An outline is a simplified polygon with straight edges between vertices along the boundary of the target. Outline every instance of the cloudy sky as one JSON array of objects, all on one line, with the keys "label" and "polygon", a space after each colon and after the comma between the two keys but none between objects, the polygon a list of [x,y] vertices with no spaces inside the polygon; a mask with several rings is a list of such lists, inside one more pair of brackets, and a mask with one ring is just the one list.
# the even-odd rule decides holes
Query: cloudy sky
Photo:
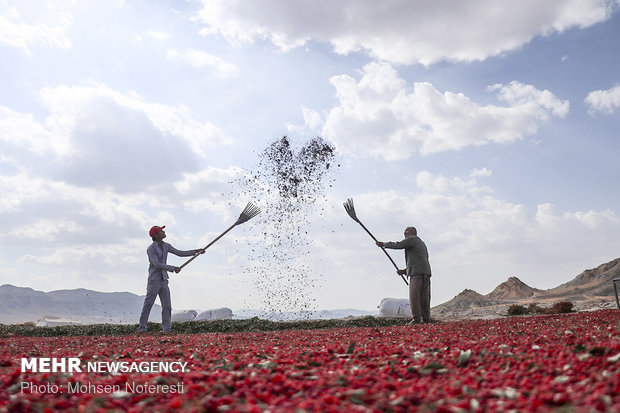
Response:
[{"label": "cloudy sky", "polygon": [[[180,0],[53,1],[0,0],[0,261],[3,283],[43,290],[83,288],[144,294],[146,285],[148,230],[152,225],[167,225],[168,241],[182,250],[204,246],[234,221],[248,199],[233,196],[230,182],[257,164],[260,152],[271,142],[285,135],[299,144],[320,135],[336,146],[340,165],[309,230],[312,241],[309,265],[320,281],[305,293],[322,309],[349,308],[374,309],[384,297],[407,297],[406,287],[384,255],[341,206],[351,196],[361,221],[381,240],[401,240],[404,227],[414,224],[431,254],[433,306],[469,288],[485,294],[512,275],[537,288],[553,288],[583,271],[620,256],[620,161],[620,0],[424,1]],[[171,275],[172,302],[175,309],[259,306],[247,269],[253,243],[265,245],[259,224],[250,222],[235,229],[179,274]],[[402,251],[392,251],[396,262],[404,262]],[[179,265],[184,259],[171,256],[168,263]]]}]

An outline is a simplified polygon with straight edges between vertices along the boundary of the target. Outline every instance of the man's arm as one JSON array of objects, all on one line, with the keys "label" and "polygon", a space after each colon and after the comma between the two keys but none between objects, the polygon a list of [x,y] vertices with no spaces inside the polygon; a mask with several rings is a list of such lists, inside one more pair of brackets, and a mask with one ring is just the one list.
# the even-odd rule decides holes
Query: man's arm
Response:
[{"label": "man's arm", "polygon": [[[178,250],[171,245],[167,243],[168,252],[178,256],[193,256],[199,254],[203,254],[205,253],[205,249],[201,248],[202,249],[188,250]],[[174,267],[174,271],[175,273],[179,273],[181,271],[181,267]]]},{"label": "man's arm", "polygon": [[[386,242],[376,241],[376,245],[382,248],[401,249],[403,249],[407,247],[405,246],[401,246],[406,240],[406,239],[400,242]],[[402,276],[406,274],[406,269],[402,269],[402,270],[397,268],[397,274]]]},{"label": "man's arm", "polygon": [[204,253],[205,249],[184,250],[178,250],[172,246],[173,245],[168,244],[168,251],[173,254],[179,256],[183,257],[188,256],[192,256],[198,253]]},{"label": "man's arm", "polygon": [[378,241],[376,242],[377,246],[382,247],[380,248],[397,249],[404,249],[410,247],[412,244],[410,238],[405,238],[404,240],[396,242],[384,242]]}]

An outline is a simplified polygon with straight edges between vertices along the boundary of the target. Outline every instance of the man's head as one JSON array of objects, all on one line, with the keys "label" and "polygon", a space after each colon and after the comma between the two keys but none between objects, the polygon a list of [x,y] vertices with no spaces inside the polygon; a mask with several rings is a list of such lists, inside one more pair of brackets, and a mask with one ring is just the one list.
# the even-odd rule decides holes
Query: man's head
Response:
[{"label": "man's head", "polygon": [[407,227],[404,232],[405,237],[415,236],[417,235],[417,231],[415,227],[411,226],[409,227]]},{"label": "man's head", "polygon": [[166,227],[164,226],[154,226],[150,229],[149,234],[153,240],[154,241],[162,240],[166,236],[164,231],[162,230]]}]

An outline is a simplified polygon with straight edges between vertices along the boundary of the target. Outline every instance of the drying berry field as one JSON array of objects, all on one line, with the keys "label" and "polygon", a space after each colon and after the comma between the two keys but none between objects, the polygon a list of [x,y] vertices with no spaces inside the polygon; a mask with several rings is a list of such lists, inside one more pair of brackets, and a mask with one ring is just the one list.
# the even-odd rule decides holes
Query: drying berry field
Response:
[{"label": "drying berry field", "polygon": [[[251,332],[219,333],[30,337],[6,334],[0,340],[0,411],[54,411],[67,408],[79,411],[246,411],[439,411],[454,412],[501,411],[620,412],[620,310],[603,310],[592,312],[437,323],[409,326],[352,327]],[[88,372],[84,365],[94,361],[125,362],[165,361],[186,363],[187,371],[174,373],[140,372]],[[23,372],[20,359],[42,358],[79,358],[82,372]]]}]

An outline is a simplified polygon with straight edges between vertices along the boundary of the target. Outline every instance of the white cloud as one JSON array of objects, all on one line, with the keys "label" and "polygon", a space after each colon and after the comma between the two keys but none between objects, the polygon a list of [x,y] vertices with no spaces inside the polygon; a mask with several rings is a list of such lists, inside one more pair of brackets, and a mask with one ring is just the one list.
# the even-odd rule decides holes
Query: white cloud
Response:
[{"label": "white cloud", "polygon": [[339,105],[329,112],[323,130],[323,135],[329,137],[341,151],[361,156],[367,155],[380,156],[388,160],[405,159],[415,152],[427,154],[449,150],[457,150],[470,145],[483,145],[491,142],[508,143],[536,133],[540,124],[549,120],[551,116],[564,117],[569,111],[569,102],[561,100],[546,90],[539,90],[531,85],[525,85],[515,81],[507,85],[494,85],[488,89],[497,92],[498,100],[507,106],[480,105],[461,93],[440,92],[431,83],[414,83],[411,89],[407,87],[406,83],[388,63],[375,63],[364,66],[359,82],[347,75],[334,76],[330,81],[336,89]]},{"label": "white cloud", "polygon": [[161,41],[167,40],[171,37],[169,33],[164,31],[150,30],[146,32],[149,36],[156,40]]},{"label": "white cloud", "polygon": [[107,117],[97,114],[97,110],[104,109],[100,105],[105,106],[107,102],[123,111],[127,111],[130,117],[138,115],[145,116],[152,125],[159,133],[175,136],[185,140],[196,154],[204,156],[207,149],[222,144],[230,144],[231,140],[222,133],[216,126],[209,122],[201,122],[194,119],[189,109],[182,105],[174,107],[158,103],[148,102],[134,92],[124,94],[101,84],[93,82],[90,86],[81,87],[77,86],[72,87],[64,85],[53,88],[46,87],[40,93],[43,103],[52,113],[47,122],[64,131],[75,126],[75,122],[87,116],[94,115],[107,123]]},{"label": "white cloud", "polygon": [[492,171],[487,169],[485,166],[484,168],[478,169],[474,169],[470,174],[470,176],[475,177],[481,177],[490,176],[492,175]]},{"label": "white cloud", "polygon": [[287,123],[287,130],[292,133],[304,134],[307,132],[311,134],[318,133],[323,124],[323,122],[319,113],[311,109],[306,107],[301,107],[302,114],[304,121],[304,125],[298,125],[291,123]]},{"label": "white cloud", "polygon": [[179,198],[183,199],[183,208],[194,213],[200,213],[206,211],[226,219],[232,219],[229,197],[222,195],[231,193],[232,182],[239,178],[243,173],[242,169],[235,167],[230,167],[225,169],[210,166],[196,173],[191,173],[184,174],[183,179],[175,183],[175,188],[178,192]]},{"label": "white cloud", "polygon": [[167,50],[166,58],[167,60],[181,63],[192,67],[201,68],[206,66],[213,67],[223,78],[230,78],[238,76],[239,72],[239,68],[235,65],[230,63],[219,57],[208,53],[190,48],[182,51],[174,49]]},{"label": "white cloud", "polygon": [[322,123],[320,115],[315,111],[305,107],[303,107],[302,110],[303,115],[305,123],[305,126],[310,129],[317,129]]},{"label": "white cloud", "polygon": [[209,165],[207,168],[193,174],[185,174],[182,180],[176,183],[175,186],[181,195],[193,192],[212,193],[222,194],[226,188],[226,184],[236,178],[241,172],[240,168],[232,167],[225,169],[217,168]]},{"label": "white cloud", "polygon": [[266,38],[284,51],[304,45],[311,40],[329,43],[337,54],[346,54],[362,51],[375,58],[399,64],[421,63],[426,65],[443,60],[467,61],[480,60],[519,48],[535,37],[564,31],[574,27],[583,28],[606,20],[615,9],[614,2],[595,0],[544,1],[527,0],[518,2],[490,0],[471,2],[440,0],[429,2],[402,0],[383,2],[371,0],[344,0],[336,2],[321,2],[264,0],[248,2],[237,0],[203,0],[203,7],[195,18],[206,25],[203,34],[221,34],[233,42],[250,42],[257,38]]},{"label": "white cloud", "polygon": [[3,194],[3,204],[0,208],[0,216],[5,224],[0,235],[0,240],[9,242],[13,245],[26,244],[33,248],[42,247],[49,247],[49,240],[53,240],[58,247],[83,243],[99,244],[108,242],[112,231],[116,240],[125,238],[148,226],[151,217],[142,210],[145,204],[154,204],[147,195],[118,195],[109,190],[103,190],[95,188],[82,188],[45,178],[38,177],[23,173],[9,177],[5,176],[0,177],[0,190]]},{"label": "white cloud", "polygon": [[50,241],[54,240],[55,234],[62,230],[64,230],[70,233],[76,233],[79,229],[79,225],[75,222],[64,219],[51,219],[38,219],[16,228],[12,231],[13,235],[19,238],[26,238]]},{"label": "white cloud", "polygon": [[[22,113],[16,112],[5,106],[0,106],[0,143],[16,147],[24,148],[40,155],[49,152],[56,152],[61,150],[63,144],[56,135],[35,120],[33,115],[29,113]],[[8,152],[8,147],[3,145],[5,153]]]},{"label": "white cloud", "polygon": [[613,113],[616,109],[620,108],[620,85],[619,85],[607,90],[599,90],[590,92],[584,101],[589,107],[589,113],[593,114],[597,112],[601,112],[609,114]]},{"label": "white cloud", "polygon": [[583,227],[590,230],[595,230],[609,223],[616,224],[620,224],[620,220],[612,210],[596,211],[591,210],[584,212],[580,211],[572,213],[568,212],[560,213],[554,204],[546,203],[538,206],[536,217],[536,222],[543,228],[547,230],[559,230],[561,227],[565,232],[569,227],[571,231],[579,232],[577,227]]},{"label": "white cloud", "polygon": [[230,140],[213,124],[196,120],[185,106],[174,107],[146,101],[134,92],[124,94],[99,84],[83,87],[71,87],[63,85],[53,88],[44,88],[40,94],[42,103],[50,112],[44,123],[39,123],[32,115],[15,112],[5,107],[0,107],[0,141],[3,145],[5,154],[15,153],[19,158],[30,160],[21,164],[21,169],[30,170],[73,184],[83,186],[109,186],[121,191],[137,190],[146,191],[150,187],[173,182],[185,173],[198,170],[198,161],[219,145],[229,144]]},{"label": "white cloud", "polygon": [[65,48],[66,49],[71,47],[71,43],[67,35],[67,32],[72,23],[72,18],[70,14],[66,13],[59,13],[54,16],[46,15],[47,19],[58,20],[57,24],[53,26],[39,22],[32,24],[25,22],[16,8],[7,6],[3,1],[0,5],[0,44],[4,44],[13,47],[19,48],[27,54],[31,54],[31,47],[40,44],[53,47]]},{"label": "white cloud", "polygon": [[24,203],[37,199],[47,192],[39,180],[31,180],[29,176],[23,173],[12,176],[4,176],[0,175],[0,190],[3,195],[3,201],[0,205],[0,214],[7,213],[19,213],[23,208]]},{"label": "white cloud", "polygon": [[513,81],[508,87],[501,84],[492,85],[488,88],[490,91],[499,90],[498,99],[512,106],[525,106],[534,104],[544,110],[539,112],[539,117],[544,120],[548,119],[550,114],[560,117],[564,117],[569,112],[569,102],[560,100],[547,90],[542,91],[538,90],[532,85],[526,85]]},{"label": "white cloud", "polygon": [[142,46],[144,42],[144,38],[143,36],[138,34],[134,34],[132,37],[132,43],[138,46]]},{"label": "white cloud", "polygon": [[99,285],[98,289],[103,287],[104,291],[111,288],[105,285],[122,283],[125,287],[136,282],[138,279],[130,279],[120,280],[115,271],[121,261],[127,264],[123,266],[135,266],[136,261],[144,267],[143,261],[139,261],[136,257],[144,255],[143,245],[136,246],[131,243],[121,244],[111,243],[105,246],[80,245],[77,249],[75,245],[59,247],[45,251],[40,255],[25,254],[17,261],[21,266],[32,265],[45,268],[52,274],[61,273],[62,282],[75,285],[75,283],[82,284],[86,279]]}]

